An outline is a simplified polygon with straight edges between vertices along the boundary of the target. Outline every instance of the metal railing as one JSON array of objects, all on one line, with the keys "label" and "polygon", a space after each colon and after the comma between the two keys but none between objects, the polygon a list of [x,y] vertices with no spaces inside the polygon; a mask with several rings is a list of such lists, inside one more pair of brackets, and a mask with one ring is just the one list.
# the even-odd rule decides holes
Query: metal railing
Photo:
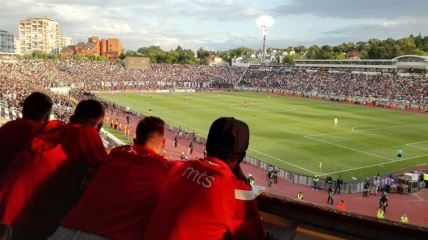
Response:
[{"label": "metal railing", "polygon": [[[278,178],[279,177],[288,181],[295,184],[299,184],[312,187],[314,184],[313,177],[308,175],[300,174],[283,169],[279,168]],[[341,192],[346,193],[350,193],[361,192],[363,191],[364,181],[349,181],[343,183],[341,187]],[[251,156],[245,156],[244,163],[254,166],[267,172],[270,166],[274,166],[273,165],[264,161]],[[326,179],[320,178],[320,183],[324,183]],[[327,187],[327,183],[326,185],[321,184],[321,187]]]}]

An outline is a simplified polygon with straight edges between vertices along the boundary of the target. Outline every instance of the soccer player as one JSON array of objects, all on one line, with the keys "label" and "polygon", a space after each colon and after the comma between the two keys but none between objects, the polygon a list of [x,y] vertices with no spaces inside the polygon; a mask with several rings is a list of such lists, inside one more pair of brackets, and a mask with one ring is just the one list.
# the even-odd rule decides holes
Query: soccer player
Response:
[{"label": "soccer player", "polygon": [[100,166],[107,154],[98,132],[102,126],[104,115],[104,108],[97,100],[83,100],[77,106],[74,113],[70,118],[70,125],[60,121],[50,121],[42,133],[36,137],[20,152],[4,175],[0,183],[0,222],[11,225],[18,239],[29,239],[33,240],[44,239],[51,235],[58,226],[59,222],[77,202],[83,190],[83,186],[94,171]]},{"label": "soccer player", "polygon": [[210,128],[206,145],[207,153],[207,158],[199,160],[192,160],[184,162],[171,170],[168,183],[155,212],[142,239],[148,240],[161,239],[173,239],[177,240],[198,239],[210,240],[227,239],[264,239],[266,234],[259,215],[255,199],[256,195],[252,192],[252,188],[246,181],[246,177],[242,172],[240,165],[245,156],[249,143],[249,130],[248,125],[241,121],[231,118],[222,117],[214,121]]},{"label": "soccer player", "polygon": [[61,226],[49,240],[72,239],[100,239],[100,237],[113,240],[127,240],[140,239],[159,200],[162,191],[168,180],[167,176],[169,167],[168,161],[160,155],[164,137],[164,121],[156,117],[146,117],[137,124],[136,137],[133,145],[123,146],[113,149],[105,162],[96,175],[78,204],[61,222]]},{"label": "soccer player", "polygon": [[39,92],[32,92],[24,101],[22,115],[22,119],[16,119],[7,123],[0,128],[0,177],[3,175],[17,155],[32,138],[37,135],[48,121],[51,113],[53,103],[50,97],[43,93]]},{"label": "soccer player", "polygon": [[399,160],[403,157],[404,153],[403,149],[401,148],[400,147],[397,151],[397,160]]},{"label": "soccer player", "polygon": [[336,117],[334,120],[334,126],[336,127],[338,124],[338,119]]}]

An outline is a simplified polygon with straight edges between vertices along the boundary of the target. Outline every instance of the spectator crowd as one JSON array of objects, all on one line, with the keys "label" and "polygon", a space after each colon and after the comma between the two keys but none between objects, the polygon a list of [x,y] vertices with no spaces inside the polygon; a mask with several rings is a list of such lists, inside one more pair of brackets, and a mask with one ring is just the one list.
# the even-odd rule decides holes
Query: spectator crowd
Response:
[{"label": "spectator crowd", "polygon": [[253,88],[274,90],[275,92],[312,97],[320,97],[331,100],[369,105],[392,108],[414,108],[423,111],[427,111],[428,99],[428,78],[422,75],[418,76],[404,77],[389,74],[373,75],[344,72],[308,71],[292,71],[288,68],[279,67],[266,69],[254,66],[248,69],[239,84],[244,87]]},{"label": "spectator crowd", "polygon": [[[190,88],[199,90],[209,88],[230,88],[234,86],[240,86],[244,88],[262,89],[285,94],[299,95],[309,97],[320,97],[325,99],[391,108],[411,108],[423,111],[428,111],[428,78],[422,75],[418,76],[404,77],[388,74],[378,74],[374,75],[345,72],[310,71],[292,69],[288,67],[269,67],[251,66],[247,69],[238,67],[218,66],[166,64],[153,64],[146,70],[130,70],[125,68],[120,64],[111,62],[68,61],[26,60],[13,63],[0,63],[0,89],[3,101],[8,100],[10,105],[14,106],[22,102],[23,97],[34,90],[45,91],[51,88],[70,87],[74,89],[89,91],[121,91]],[[61,106],[58,115],[64,115],[69,106],[63,98],[53,98],[54,102],[57,106]]]}]

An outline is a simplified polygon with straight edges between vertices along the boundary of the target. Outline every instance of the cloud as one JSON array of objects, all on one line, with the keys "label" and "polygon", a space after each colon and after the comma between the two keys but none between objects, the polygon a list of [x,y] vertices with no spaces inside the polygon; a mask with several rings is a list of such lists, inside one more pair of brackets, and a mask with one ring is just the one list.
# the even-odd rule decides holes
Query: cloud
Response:
[{"label": "cloud", "polygon": [[155,15],[159,17],[169,18],[178,17],[185,17],[198,20],[206,21],[210,20],[221,21],[239,20],[252,19],[260,15],[264,12],[261,3],[247,2],[244,0],[238,0],[234,1],[228,0],[161,0],[159,1],[151,1],[137,6],[134,11],[144,14],[145,13],[150,13],[150,15]]},{"label": "cloud", "polygon": [[358,24],[346,27],[324,32],[325,37],[329,38],[335,38],[340,37],[344,39],[349,39],[366,40],[372,38],[377,38],[384,39],[385,36],[395,38],[400,38],[412,34],[416,34],[420,33],[424,35],[428,33],[427,23],[428,19],[424,17],[405,17],[395,20],[382,20],[374,21],[370,23]]},{"label": "cloud", "polygon": [[275,23],[268,37],[268,45],[272,47],[285,47],[303,44],[322,44],[353,40],[365,40],[372,38],[402,37],[411,33],[420,33],[427,34],[428,29],[424,23],[428,22],[428,0],[353,0],[218,0],[25,0],[4,0],[1,7],[0,28],[18,34],[18,20],[36,16],[47,16],[59,22],[61,34],[73,37],[73,42],[84,41],[91,35],[120,38],[127,50],[149,45],[159,45],[166,50],[180,45],[186,48],[196,49],[202,46],[212,50],[243,46],[257,48],[261,47],[260,32],[255,23],[256,18],[264,14],[276,16]]},{"label": "cloud", "polygon": [[428,0],[293,0],[288,3],[276,7],[270,10],[276,16],[284,16],[296,14],[311,14],[315,16],[324,17],[347,18],[388,18],[388,19],[406,16],[426,16],[428,11]]}]

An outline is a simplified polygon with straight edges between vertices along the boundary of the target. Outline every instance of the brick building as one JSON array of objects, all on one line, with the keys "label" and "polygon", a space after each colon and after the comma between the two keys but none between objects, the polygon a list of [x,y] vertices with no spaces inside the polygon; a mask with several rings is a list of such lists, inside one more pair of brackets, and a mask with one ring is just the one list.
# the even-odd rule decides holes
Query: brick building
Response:
[{"label": "brick building", "polygon": [[81,42],[75,45],[68,46],[61,51],[61,55],[66,56],[71,56],[76,55],[88,57],[91,56],[104,56],[110,58],[115,58],[124,52],[122,45],[119,39],[113,38],[105,39],[101,39],[96,36],[92,36],[88,38],[88,43]]}]

